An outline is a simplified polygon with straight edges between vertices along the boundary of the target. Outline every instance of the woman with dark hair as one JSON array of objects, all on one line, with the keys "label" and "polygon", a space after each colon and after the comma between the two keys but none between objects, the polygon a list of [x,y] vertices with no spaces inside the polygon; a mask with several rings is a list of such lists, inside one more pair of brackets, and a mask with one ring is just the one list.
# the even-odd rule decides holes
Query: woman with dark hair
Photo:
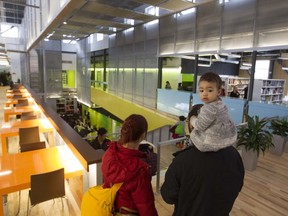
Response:
[{"label": "woman with dark hair", "polygon": [[102,159],[102,170],[104,181],[104,188],[111,187],[113,184],[123,182],[122,187],[118,190],[114,205],[115,205],[115,210],[119,215],[123,214],[145,216],[157,216],[158,214],[155,207],[154,198],[151,182],[151,173],[149,165],[140,158],[146,157],[145,153],[138,151],[139,144],[146,137],[148,126],[146,119],[142,115],[132,114],[123,122],[120,138],[117,142],[112,142]]},{"label": "woman with dark hair", "polygon": [[107,139],[107,130],[105,128],[101,127],[98,130],[98,134],[96,138],[92,141],[91,145],[94,149],[98,150],[96,149],[103,149],[105,151],[107,150],[109,145],[110,139]]}]

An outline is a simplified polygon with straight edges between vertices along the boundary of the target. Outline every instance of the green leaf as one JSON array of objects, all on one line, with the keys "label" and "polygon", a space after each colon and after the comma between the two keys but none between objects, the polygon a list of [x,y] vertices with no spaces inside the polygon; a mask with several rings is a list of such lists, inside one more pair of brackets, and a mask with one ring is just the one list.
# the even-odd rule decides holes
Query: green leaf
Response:
[{"label": "green leaf", "polygon": [[256,151],[257,152],[257,156],[259,156],[260,152],[265,153],[270,147],[275,145],[272,142],[272,134],[266,124],[270,122],[266,119],[259,119],[259,116],[251,116],[247,115],[246,118],[247,121],[245,125],[238,128],[238,131],[237,146],[245,146],[245,149],[248,150]]}]

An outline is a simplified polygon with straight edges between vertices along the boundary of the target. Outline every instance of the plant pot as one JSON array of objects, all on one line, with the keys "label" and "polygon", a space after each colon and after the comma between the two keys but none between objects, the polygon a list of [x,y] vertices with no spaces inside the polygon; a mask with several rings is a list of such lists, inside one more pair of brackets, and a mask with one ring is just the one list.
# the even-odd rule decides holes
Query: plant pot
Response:
[{"label": "plant pot", "polygon": [[284,148],[284,152],[287,153],[288,153],[288,138],[286,136],[286,142],[284,143],[286,143]]},{"label": "plant pot", "polygon": [[257,153],[256,151],[251,151],[253,150],[246,151],[245,147],[241,147],[241,155],[245,170],[252,171],[256,169],[258,160]]},{"label": "plant pot", "polygon": [[274,145],[274,147],[271,147],[270,150],[271,153],[276,155],[281,156],[283,154],[285,147],[286,141],[286,137],[283,137],[279,135],[275,135],[275,133],[272,138],[272,141]]}]

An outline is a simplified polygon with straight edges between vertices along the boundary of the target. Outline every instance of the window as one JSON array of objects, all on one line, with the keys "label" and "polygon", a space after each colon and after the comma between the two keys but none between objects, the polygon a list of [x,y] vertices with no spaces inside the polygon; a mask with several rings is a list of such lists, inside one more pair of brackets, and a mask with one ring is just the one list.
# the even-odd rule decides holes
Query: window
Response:
[{"label": "window", "polygon": [[18,27],[10,25],[6,25],[4,24],[2,25],[1,26],[1,30],[0,35],[3,37],[18,38]]},{"label": "window", "polygon": [[271,60],[256,60],[255,73],[255,79],[268,79],[269,75],[270,61]]},{"label": "window", "polygon": [[155,16],[159,16],[159,7],[150,6],[145,9],[145,13]]},{"label": "window", "polygon": [[124,18],[124,22],[125,24],[134,25],[134,20],[132,19]]},{"label": "window", "polygon": [[102,41],[104,38],[104,34],[98,33],[96,35],[97,41]]},{"label": "window", "polygon": [[92,44],[93,42],[93,35],[92,33],[89,37],[88,42],[88,44]]}]

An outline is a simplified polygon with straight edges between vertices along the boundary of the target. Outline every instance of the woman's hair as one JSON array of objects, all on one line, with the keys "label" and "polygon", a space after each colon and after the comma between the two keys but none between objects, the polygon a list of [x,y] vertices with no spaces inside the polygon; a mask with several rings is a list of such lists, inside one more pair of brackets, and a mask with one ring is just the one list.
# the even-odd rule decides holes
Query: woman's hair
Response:
[{"label": "woman's hair", "polygon": [[120,137],[119,142],[121,145],[129,142],[133,142],[138,140],[144,132],[146,136],[146,134],[148,129],[148,124],[146,119],[141,115],[135,114],[133,114],[128,117],[125,120],[121,128],[121,133]]},{"label": "woman's hair", "polygon": [[204,81],[215,83],[216,83],[216,85],[217,89],[221,89],[222,87],[222,81],[221,77],[217,74],[213,72],[207,72],[201,76],[199,80],[199,82]]}]

